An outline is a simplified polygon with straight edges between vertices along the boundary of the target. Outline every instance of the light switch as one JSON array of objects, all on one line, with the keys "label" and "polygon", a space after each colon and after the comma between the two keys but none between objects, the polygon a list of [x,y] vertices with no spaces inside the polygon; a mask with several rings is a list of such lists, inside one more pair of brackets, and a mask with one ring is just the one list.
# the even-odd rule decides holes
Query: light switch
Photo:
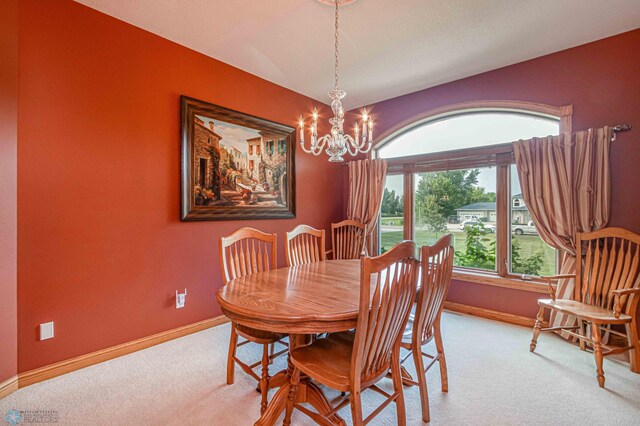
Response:
[{"label": "light switch", "polygon": [[40,324],[40,340],[44,340],[53,338],[54,336],[54,322],[50,322],[46,323]]}]

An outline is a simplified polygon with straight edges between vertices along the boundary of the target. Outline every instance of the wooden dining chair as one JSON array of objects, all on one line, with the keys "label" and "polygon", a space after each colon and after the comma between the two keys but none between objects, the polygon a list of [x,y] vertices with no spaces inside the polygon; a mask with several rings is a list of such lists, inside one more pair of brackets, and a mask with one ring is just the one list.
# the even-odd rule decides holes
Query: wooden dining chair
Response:
[{"label": "wooden dining chair", "polygon": [[[268,368],[272,359],[286,352],[286,349],[276,353],[269,353],[276,341],[286,346],[281,340],[286,336],[285,334],[273,333],[244,326],[236,323],[232,323],[229,349],[227,363],[227,384],[233,384],[236,363],[248,374],[258,381],[262,399],[261,404],[261,412],[265,411],[267,404],[267,395],[270,378]],[[244,227],[225,237],[220,238],[221,267],[225,283],[237,278],[254,273],[269,270],[276,268],[277,238],[276,234],[268,234],[252,228]],[[263,353],[261,361],[249,365],[236,357],[237,347],[251,342],[263,345]],[[253,369],[261,365],[261,376],[257,374]],[[238,343],[238,336],[247,339],[242,342]]]},{"label": "wooden dining chair", "polygon": [[[403,331],[406,326],[416,292],[419,264],[415,257],[415,243],[405,240],[381,256],[361,258],[360,299],[356,332],[346,332],[331,334],[327,337],[318,339],[310,345],[296,348],[290,352],[290,360],[294,367],[291,382],[291,387],[284,424],[289,424],[294,406],[321,424],[328,424],[330,417],[343,407],[350,403],[354,426],[367,423],[390,403],[395,401],[397,408],[397,424],[402,425],[406,423],[400,364],[400,345]],[[348,394],[340,398],[326,417],[294,403],[301,372],[324,385]],[[361,391],[371,389],[384,396],[386,400],[363,421]],[[392,375],[394,392],[390,395],[375,384],[387,375],[390,369]]]},{"label": "wooden dining chair", "polygon": [[[404,385],[415,385],[419,386],[423,422],[429,422],[430,420],[426,372],[438,361],[440,369],[442,392],[448,392],[448,385],[447,370],[440,324],[442,312],[450,284],[453,268],[454,252],[451,233],[442,237],[433,246],[422,246],[421,251],[421,271],[420,288],[418,292],[416,308],[413,321],[410,321],[401,344],[402,349],[411,351],[402,358],[401,363],[405,362],[412,354],[418,381],[413,380],[407,371],[402,367]],[[423,351],[423,346],[427,344],[435,339],[437,355],[431,355]],[[425,369],[423,356],[431,360]]]},{"label": "wooden dining chair", "polygon": [[306,225],[299,225],[291,231],[286,233],[286,254],[287,266],[292,266],[321,261],[326,259],[325,248],[325,231],[316,229]]},{"label": "wooden dining chair", "polygon": [[[640,373],[640,346],[636,315],[640,294],[640,235],[621,228],[611,228],[577,234],[577,258],[575,275],[558,275],[546,278],[551,299],[538,299],[540,308],[534,328],[530,351],[535,350],[540,332],[553,331],[561,331],[578,339],[582,350],[586,350],[588,345],[592,348],[595,360],[597,377],[600,387],[604,387],[605,380],[603,368],[603,357],[629,351],[630,357],[630,367],[633,372]],[[577,319],[577,325],[572,324],[553,326],[545,325],[545,313],[546,309],[570,315]],[[559,279],[575,278],[575,283],[573,299],[557,299],[554,285]],[[621,346],[603,343],[602,332],[625,338],[627,343]],[[611,327],[617,325],[624,325],[626,333],[622,333]],[[586,325],[590,325],[590,333],[587,333]]]},{"label": "wooden dining chair", "polygon": [[345,220],[340,222],[331,224],[332,248],[328,253],[332,253],[332,259],[358,259],[364,254],[366,254],[365,246],[366,234],[366,226],[362,223],[352,220]]}]

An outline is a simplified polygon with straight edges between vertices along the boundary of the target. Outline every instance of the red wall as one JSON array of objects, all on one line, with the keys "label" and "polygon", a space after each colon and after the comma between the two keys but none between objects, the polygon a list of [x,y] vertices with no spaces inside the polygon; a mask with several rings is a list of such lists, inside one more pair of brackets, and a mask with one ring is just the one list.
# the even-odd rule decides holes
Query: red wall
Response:
[{"label": "red wall", "polygon": [[[639,182],[640,148],[640,29],[623,34],[475,76],[377,103],[371,107],[376,120],[376,131],[379,136],[392,127],[421,113],[440,106],[475,100],[517,100],[535,102],[558,106],[572,104],[574,108],[573,125],[574,130],[624,123],[634,125],[634,130],[620,134],[612,146],[611,158],[612,172],[612,212],[610,224],[640,232],[640,188]],[[535,316],[538,294],[508,290],[469,283],[453,282],[449,300],[529,316]]]},{"label": "red wall", "polygon": [[[18,199],[19,368],[21,372],[221,314],[214,293],[222,285],[217,247],[218,238],[244,225],[279,233],[279,264],[285,264],[283,234],[300,222],[327,229],[331,222],[342,219],[342,198],[332,192],[342,188],[341,166],[329,164],[324,157],[313,157],[300,152],[296,155],[297,219],[287,220],[184,223],[179,222],[180,146],[180,113],[179,96],[183,94],[295,127],[298,113],[313,110],[312,100],[71,1],[51,0],[24,0],[20,2],[20,49]],[[56,338],[37,342],[37,324],[55,320]],[[188,288],[186,308],[177,311],[174,306],[174,290]]]},{"label": "red wall", "polygon": [[[299,112],[312,110],[313,102],[307,98],[68,0],[21,0],[20,5],[19,43],[18,192],[18,351],[10,344],[16,325],[11,305],[0,313],[0,380],[15,373],[15,352],[19,352],[17,371],[21,372],[221,314],[215,302],[215,290],[221,286],[216,239],[246,224],[279,233],[279,264],[284,264],[283,233],[300,222],[324,228],[343,217],[343,198],[331,192],[344,187],[345,170],[320,158],[296,155],[297,220],[181,223],[179,219],[179,96],[183,94],[294,126]],[[477,99],[516,99],[557,105],[574,104],[574,129],[621,123],[640,125],[640,51],[640,31],[633,32],[376,104],[377,134],[416,114],[443,105]],[[0,173],[9,172],[0,183],[1,269],[9,277],[0,276],[0,297],[15,297],[15,206],[3,201],[15,199],[15,66],[16,50],[3,44],[16,45],[16,25],[5,25],[2,9],[2,52],[12,59],[1,61],[0,105],[10,111],[8,127],[2,123]],[[613,146],[613,224],[639,231],[640,187],[636,184],[640,157],[636,130],[621,135]],[[465,283],[453,283],[451,300],[530,316],[534,315],[536,294]],[[56,321],[56,338],[38,343],[37,324],[48,321]],[[186,308],[177,311],[173,306],[174,291],[186,287],[189,291]]]},{"label": "red wall", "polygon": [[17,130],[18,94],[18,0],[7,0],[0,3],[0,201],[0,252],[0,383],[16,375],[17,371],[17,180]]}]

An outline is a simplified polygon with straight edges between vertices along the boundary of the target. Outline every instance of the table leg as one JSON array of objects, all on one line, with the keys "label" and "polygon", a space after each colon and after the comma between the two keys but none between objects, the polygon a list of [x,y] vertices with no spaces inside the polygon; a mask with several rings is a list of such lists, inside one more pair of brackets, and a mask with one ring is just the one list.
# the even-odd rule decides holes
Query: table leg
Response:
[{"label": "table leg", "polygon": [[267,408],[258,420],[254,424],[254,426],[274,425],[277,420],[285,409],[289,392],[290,384],[287,382],[286,384],[280,387],[269,402]]},{"label": "table leg", "polygon": [[280,371],[270,378],[269,385],[269,389],[273,389],[278,388],[284,385],[288,382],[290,378],[287,373],[287,370],[284,370]]},{"label": "table leg", "polygon": [[[291,387],[290,381],[294,368],[289,358],[287,370],[277,373],[271,380],[279,384],[279,388],[269,402],[267,408],[260,418],[253,424],[256,426],[274,425],[277,420],[286,408],[287,401]],[[309,403],[323,417],[332,410],[332,406],[320,388],[303,375],[298,386],[298,390],[296,394],[296,403]],[[290,350],[310,343],[313,336],[309,335],[290,335],[289,342]],[[336,414],[328,418],[332,424],[339,425],[345,425],[344,420]]]},{"label": "table leg", "polygon": [[[333,408],[321,389],[314,383],[307,379],[306,384],[306,402],[315,408],[315,410],[325,418],[327,418],[326,414],[330,412]],[[336,425],[345,426],[346,422],[337,414],[333,414],[332,416],[328,417],[330,424]]]}]

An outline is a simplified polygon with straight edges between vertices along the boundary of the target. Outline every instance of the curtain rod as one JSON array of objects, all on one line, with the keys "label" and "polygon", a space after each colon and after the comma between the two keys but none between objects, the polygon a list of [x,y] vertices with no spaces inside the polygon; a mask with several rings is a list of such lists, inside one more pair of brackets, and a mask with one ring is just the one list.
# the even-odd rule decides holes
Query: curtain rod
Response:
[{"label": "curtain rod", "polygon": [[[616,139],[616,134],[620,132],[628,131],[632,129],[632,126],[628,124],[620,124],[611,127],[614,133],[612,139],[612,141]],[[347,167],[349,162],[348,162],[344,162],[343,165]]]}]

